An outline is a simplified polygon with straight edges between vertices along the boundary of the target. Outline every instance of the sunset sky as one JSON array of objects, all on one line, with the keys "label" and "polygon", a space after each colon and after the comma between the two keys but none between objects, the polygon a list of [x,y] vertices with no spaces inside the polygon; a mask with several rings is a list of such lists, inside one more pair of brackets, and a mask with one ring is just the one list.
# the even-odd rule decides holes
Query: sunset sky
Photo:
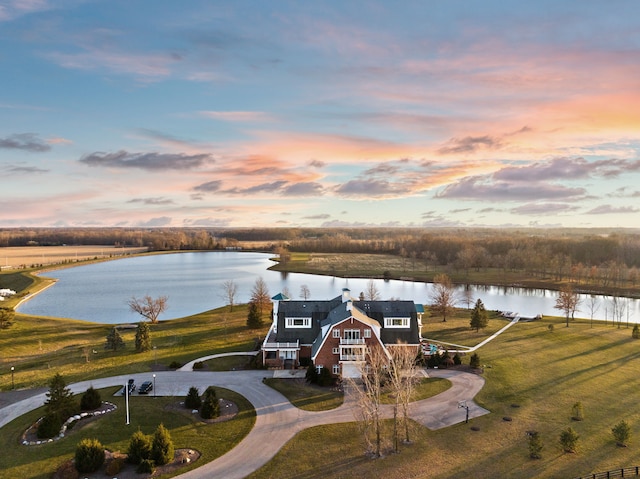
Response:
[{"label": "sunset sky", "polygon": [[0,0],[0,227],[59,226],[205,227],[300,226],[497,226],[640,227],[640,1],[576,1],[334,1]]}]

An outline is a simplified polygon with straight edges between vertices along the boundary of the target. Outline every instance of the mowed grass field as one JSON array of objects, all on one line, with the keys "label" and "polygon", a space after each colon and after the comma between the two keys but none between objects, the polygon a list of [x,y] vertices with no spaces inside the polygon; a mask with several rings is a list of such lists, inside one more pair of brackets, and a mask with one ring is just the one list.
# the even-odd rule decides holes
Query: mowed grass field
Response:
[{"label": "mowed grass field", "polygon": [[[640,410],[638,403],[640,388],[640,340],[631,339],[631,330],[598,323],[592,329],[588,322],[573,321],[567,329],[562,318],[546,318],[540,321],[516,324],[477,352],[484,367],[485,386],[475,400],[492,413],[436,432],[414,424],[412,444],[402,445],[400,454],[388,453],[378,460],[365,457],[361,433],[355,423],[315,427],[301,432],[265,467],[251,475],[250,479],[281,478],[417,478],[451,479],[464,478],[563,479],[640,464]],[[471,346],[486,337],[468,329],[468,317],[462,314],[444,323],[437,318],[427,320],[425,336]],[[617,447],[610,429],[623,418],[631,425],[633,435],[629,448]],[[570,425],[579,433],[578,454],[564,454],[560,448],[559,434]],[[542,460],[529,459],[527,431],[538,431],[543,441]],[[578,401],[583,403],[585,420],[578,422],[572,420],[572,405]],[[390,436],[391,423],[387,422],[387,441]]]},{"label": "mowed grass field", "polygon": [[6,267],[17,268],[39,266],[90,260],[97,259],[107,259],[139,253],[148,251],[148,247],[126,247],[78,245],[79,246],[37,246],[15,247],[6,247],[0,248],[0,265],[4,270]]}]

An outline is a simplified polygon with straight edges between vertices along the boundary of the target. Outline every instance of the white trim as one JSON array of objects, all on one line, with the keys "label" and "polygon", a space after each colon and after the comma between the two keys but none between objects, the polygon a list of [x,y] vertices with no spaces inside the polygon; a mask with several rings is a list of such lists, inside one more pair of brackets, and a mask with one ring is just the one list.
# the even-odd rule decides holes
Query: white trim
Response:
[{"label": "white trim", "polygon": [[312,320],[311,322],[311,317],[287,317],[285,325],[286,328],[304,328],[308,329],[311,328]]},{"label": "white trim", "polygon": [[385,328],[410,328],[410,317],[385,317]]}]

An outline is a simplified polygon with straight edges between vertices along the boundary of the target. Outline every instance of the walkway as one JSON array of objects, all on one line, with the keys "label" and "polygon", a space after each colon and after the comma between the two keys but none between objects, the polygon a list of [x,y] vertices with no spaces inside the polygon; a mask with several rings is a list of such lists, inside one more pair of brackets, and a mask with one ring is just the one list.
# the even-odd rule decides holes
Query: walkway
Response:
[{"label": "walkway", "polygon": [[[356,404],[353,395],[346,393],[344,404],[337,409],[319,412],[309,412],[294,407],[285,397],[262,382],[264,377],[273,375],[273,371],[255,370],[230,372],[186,371],[166,371],[156,372],[156,396],[185,396],[192,385],[202,390],[211,385],[232,389],[246,397],[255,407],[257,415],[254,428],[235,448],[219,458],[177,477],[184,479],[195,479],[217,477],[228,479],[242,479],[265,464],[278,453],[281,448],[301,430],[317,425],[355,421]],[[429,370],[429,377],[445,377],[454,384],[450,389],[436,396],[412,404],[410,410],[411,418],[431,429],[438,429],[465,421],[466,410],[458,408],[458,402],[464,400],[468,402],[470,419],[490,412],[473,403],[473,398],[484,384],[484,379],[476,374],[447,370]],[[73,384],[68,387],[73,393],[82,393],[90,386],[97,388],[124,385],[130,377],[138,383],[152,379],[152,373],[139,373],[97,379]],[[44,391],[0,409],[0,428],[17,417],[42,405],[46,398]],[[131,417],[145,412],[130,410]],[[391,417],[391,408],[385,408],[385,415]]]},{"label": "walkway", "polygon": [[426,341],[447,345],[453,346],[459,348],[463,348],[458,350],[449,349],[448,351],[451,353],[469,353],[474,352],[486,344],[494,339],[508,329],[514,325],[520,320],[520,316],[515,316],[509,323],[486,339],[474,346],[470,347],[449,343],[443,342],[438,340],[425,338]]}]

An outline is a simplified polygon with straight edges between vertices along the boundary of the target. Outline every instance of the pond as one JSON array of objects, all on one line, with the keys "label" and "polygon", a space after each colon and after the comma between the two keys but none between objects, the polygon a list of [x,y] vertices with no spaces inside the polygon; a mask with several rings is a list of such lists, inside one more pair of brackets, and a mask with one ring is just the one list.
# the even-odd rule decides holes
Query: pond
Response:
[{"label": "pond", "polygon": [[[368,279],[348,278],[268,271],[273,264],[270,254],[246,252],[189,252],[132,257],[53,271],[45,275],[57,279],[57,283],[19,306],[18,311],[25,314],[72,318],[107,324],[138,322],[142,317],[130,311],[127,303],[134,296],[168,296],[168,308],[159,319],[183,317],[227,305],[222,284],[228,280],[234,281],[238,287],[236,303],[248,303],[256,279],[262,276],[272,296],[287,290],[292,299],[300,299],[300,287],[305,284],[310,292],[310,299],[329,299],[340,295],[343,288],[349,288],[354,298],[367,288]],[[526,317],[532,317],[538,314],[562,315],[554,308],[557,292],[537,289],[471,286],[471,298],[481,298],[487,309],[517,312]],[[411,300],[428,305],[432,287],[430,283],[393,280],[375,280],[381,299],[396,299]],[[612,319],[612,298],[597,296],[594,319]],[[640,301],[621,299],[626,308],[623,321],[638,322]],[[588,296],[583,296],[582,305],[576,316],[589,318]]]}]

